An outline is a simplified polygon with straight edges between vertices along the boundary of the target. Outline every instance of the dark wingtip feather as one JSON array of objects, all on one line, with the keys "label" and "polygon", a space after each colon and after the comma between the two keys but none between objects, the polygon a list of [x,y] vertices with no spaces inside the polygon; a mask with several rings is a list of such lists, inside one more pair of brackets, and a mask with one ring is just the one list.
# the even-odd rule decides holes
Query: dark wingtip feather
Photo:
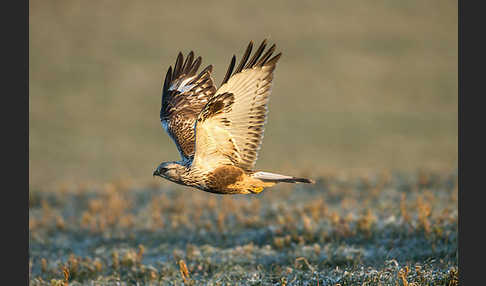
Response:
[{"label": "dark wingtip feather", "polygon": [[172,71],[172,66],[169,66],[169,68],[166,74],[165,81],[164,79],[164,84],[163,88],[165,92],[169,87],[170,81],[171,83]]},{"label": "dark wingtip feather", "polygon": [[189,72],[188,73],[189,76],[194,76],[199,68],[201,64],[202,60],[201,56],[199,56],[194,62]]},{"label": "dark wingtip feather", "polygon": [[268,40],[264,39],[259,47],[253,56],[248,62],[248,63],[245,67],[245,69],[250,68],[252,68],[255,64],[263,52],[266,46],[267,41]]},{"label": "dark wingtip feather", "polygon": [[236,70],[235,69],[235,73],[237,73],[241,72],[243,68],[251,53],[253,45],[253,41],[249,41],[251,42],[249,43],[243,57],[240,62]]},{"label": "dark wingtip feather", "polygon": [[172,75],[172,66],[169,66],[169,68],[166,74],[166,75],[163,86],[161,98],[161,112],[160,110],[161,118],[162,120],[163,109],[164,111],[164,106],[166,106],[167,105],[163,103],[167,101],[167,93],[170,86]]},{"label": "dark wingtip feather", "polygon": [[183,66],[182,67],[182,72],[183,74],[187,74],[190,70],[194,59],[194,52],[192,51],[190,51],[186,58],[186,59]]},{"label": "dark wingtip feather", "polygon": [[180,75],[183,61],[183,56],[181,52],[178,53],[178,54],[174,68],[174,71],[173,76],[175,80],[179,75]]},{"label": "dark wingtip feather", "polygon": [[256,64],[258,66],[263,66],[267,60],[268,60],[275,50],[276,46],[274,43],[261,58]]},{"label": "dark wingtip feather", "polygon": [[233,71],[235,64],[236,60],[236,56],[234,54],[231,60],[230,64],[228,68],[225,76],[221,84],[222,85],[226,83],[229,79]]},{"label": "dark wingtip feather", "polygon": [[276,55],[269,60],[263,65],[275,65],[281,56],[282,54],[280,51],[280,53]]},{"label": "dark wingtip feather", "polygon": [[212,65],[208,65],[207,67],[203,69],[197,77],[199,78],[200,77],[206,73],[209,72],[209,73],[212,72],[213,67]]},{"label": "dark wingtip feather", "polygon": [[264,54],[265,49],[267,45],[267,39],[264,39],[250,60],[249,60],[253,46],[253,41],[250,41],[241,60],[240,61],[237,68],[233,71],[236,61],[236,57],[233,55],[232,59],[229,66],[221,85],[227,83],[231,76],[242,71],[244,69],[248,69],[257,66],[261,67],[265,65],[275,65],[279,59],[282,53],[277,54],[269,60],[275,50],[276,46],[274,43]]}]

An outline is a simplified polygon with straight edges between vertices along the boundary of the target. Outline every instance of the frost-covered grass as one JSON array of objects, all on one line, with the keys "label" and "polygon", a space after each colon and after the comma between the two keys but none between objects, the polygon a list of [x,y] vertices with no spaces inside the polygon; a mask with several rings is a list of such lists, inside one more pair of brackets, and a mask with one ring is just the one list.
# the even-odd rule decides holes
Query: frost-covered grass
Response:
[{"label": "frost-covered grass", "polygon": [[458,274],[457,257],[457,175],[450,173],[429,173],[419,172],[415,174],[383,173],[375,176],[346,178],[329,176],[319,179],[316,185],[283,185],[268,189],[258,196],[219,196],[170,184],[136,187],[121,183],[109,184],[102,188],[63,189],[50,191],[31,191],[29,214],[30,285],[64,285],[65,280],[71,285],[168,285],[361,285],[424,285],[457,285]]}]

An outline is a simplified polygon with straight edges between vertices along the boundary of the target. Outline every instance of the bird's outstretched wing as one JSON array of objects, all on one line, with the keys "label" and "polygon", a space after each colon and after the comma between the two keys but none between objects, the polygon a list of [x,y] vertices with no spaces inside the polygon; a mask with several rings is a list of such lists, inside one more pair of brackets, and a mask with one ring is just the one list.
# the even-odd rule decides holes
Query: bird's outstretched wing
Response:
[{"label": "bird's outstretched wing", "polygon": [[163,127],[175,143],[183,160],[193,158],[195,146],[194,125],[198,115],[208,101],[215,93],[216,89],[211,78],[212,66],[208,66],[198,74],[197,73],[201,63],[201,57],[194,59],[194,53],[191,51],[184,62],[182,53],[179,53],[174,67],[169,67],[163,86],[160,119]]},{"label": "bird's outstretched wing", "polygon": [[234,73],[235,55],[233,57],[221,87],[217,90],[216,95],[212,97],[199,114],[196,125],[196,147],[193,166],[202,169],[211,169],[223,164],[231,164],[249,171],[253,169],[258,156],[257,152],[261,146],[267,114],[267,108],[275,66],[280,57],[281,53],[271,57],[275,49],[275,45],[271,46],[265,53],[266,41],[265,39],[250,60],[253,43],[249,44],[244,55]]}]

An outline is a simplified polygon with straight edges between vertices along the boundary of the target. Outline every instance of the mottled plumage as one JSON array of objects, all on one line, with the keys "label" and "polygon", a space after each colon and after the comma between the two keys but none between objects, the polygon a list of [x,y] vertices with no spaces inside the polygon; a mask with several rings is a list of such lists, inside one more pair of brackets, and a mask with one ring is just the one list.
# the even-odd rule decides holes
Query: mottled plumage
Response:
[{"label": "mottled plumage", "polygon": [[194,187],[205,191],[224,194],[259,193],[265,188],[280,182],[294,183],[298,182],[311,183],[309,179],[299,178],[265,172],[255,172],[254,168],[262,141],[268,110],[268,104],[273,78],[273,73],[281,54],[273,55],[276,45],[272,45],[265,53],[266,41],[265,39],[251,57],[253,45],[251,41],[235,70],[236,57],[233,56],[220,88],[216,90],[211,77],[212,66],[208,66],[196,76],[201,60],[200,56],[193,62],[194,55],[191,51],[183,64],[183,56],[179,52],[174,69],[169,68],[163,87],[161,117],[162,125],[175,142],[182,157],[181,161],[161,163],[154,174],[180,184]]},{"label": "mottled plumage", "polygon": [[194,125],[198,115],[208,101],[214,94],[216,90],[211,77],[212,66],[210,65],[196,75],[202,59],[199,57],[194,61],[194,55],[191,50],[183,64],[183,55],[179,52],[176,62],[174,70],[170,66],[165,79],[162,94],[162,102],[160,116],[162,125],[167,132],[174,141],[182,158],[187,161],[192,160],[194,153],[194,142],[195,138],[194,133]]}]

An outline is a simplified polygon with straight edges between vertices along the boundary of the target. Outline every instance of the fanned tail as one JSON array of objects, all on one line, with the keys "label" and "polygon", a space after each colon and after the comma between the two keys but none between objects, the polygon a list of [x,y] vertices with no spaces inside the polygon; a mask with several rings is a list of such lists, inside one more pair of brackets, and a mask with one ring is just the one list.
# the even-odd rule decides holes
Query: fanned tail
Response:
[{"label": "fanned tail", "polygon": [[314,184],[315,182],[311,179],[295,177],[272,173],[266,172],[257,172],[252,174],[252,177],[267,182],[274,182],[279,183],[277,182],[294,183],[307,183]]}]

